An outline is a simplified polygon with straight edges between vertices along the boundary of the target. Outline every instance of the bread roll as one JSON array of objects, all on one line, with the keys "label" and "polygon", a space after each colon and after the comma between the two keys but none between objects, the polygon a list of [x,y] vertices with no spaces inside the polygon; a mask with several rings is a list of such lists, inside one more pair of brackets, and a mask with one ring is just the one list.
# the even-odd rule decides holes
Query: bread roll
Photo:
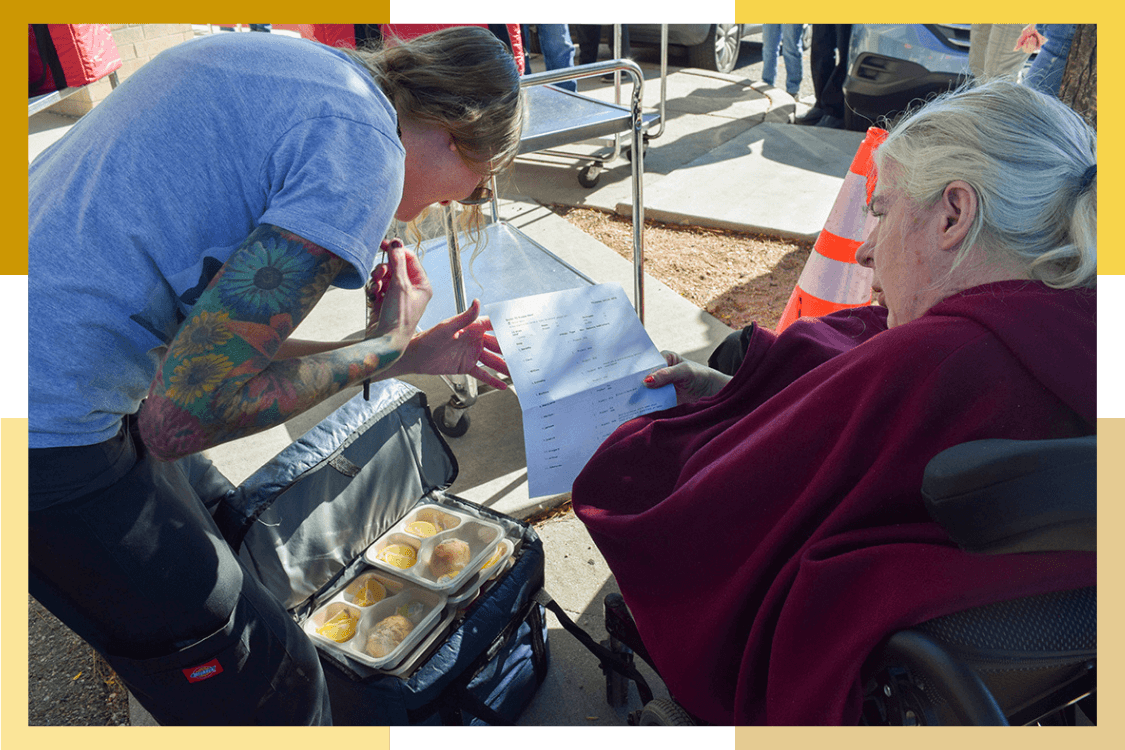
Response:
[{"label": "bread roll", "polygon": [[437,577],[456,573],[467,565],[471,557],[471,551],[469,545],[461,539],[452,538],[441,542],[434,547],[430,563],[430,570]]},{"label": "bread roll", "polygon": [[366,653],[375,658],[383,658],[395,650],[412,630],[414,626],[412,622],[406,618],[399,615],[392,615],[377,623],[368,638],[365,649]]}]

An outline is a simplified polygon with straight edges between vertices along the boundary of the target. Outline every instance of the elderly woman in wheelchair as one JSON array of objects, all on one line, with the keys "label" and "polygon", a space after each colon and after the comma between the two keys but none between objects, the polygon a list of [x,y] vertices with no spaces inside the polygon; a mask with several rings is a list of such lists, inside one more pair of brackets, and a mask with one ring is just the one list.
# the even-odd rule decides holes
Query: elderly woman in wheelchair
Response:
[{"label": "elderly woman in wheelchair", "polygon": [[[683,709],[701,722],[727,724],[1032,723],[1079,699],[1092,706],[1096,649],[1094,511],[1096,296],[1096,133],[1068,107],[1027,87],[997,80],[944,95],[901,119],[875,154],[879,180],[867,208],[878,220],[855,259],[872,270],[877,304],[796,322],[779,334],[754,327],[740,368],[729,376],[667,352],[668,367],[650,375],[650,387],[675,386],[678,406],[625,423],[602,445],[573,485],[573,505],[612,568],[635,626],[637,641]],[[1035,644],[1024,644],[1010,626],[1031,623]],[[1015,665],[1003,661],[1030,648],[1042,652]]]}]

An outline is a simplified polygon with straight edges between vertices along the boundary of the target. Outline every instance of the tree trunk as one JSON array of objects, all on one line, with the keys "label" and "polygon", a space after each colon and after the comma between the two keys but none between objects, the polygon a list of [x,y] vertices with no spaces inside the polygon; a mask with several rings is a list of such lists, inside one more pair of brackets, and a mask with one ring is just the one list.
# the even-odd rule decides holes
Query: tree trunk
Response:
[{"label": "tree trunk", "polygon": [[1077,26],[1067,59],[1059,94],[1060,100],[1073,108],[1096,130],[1097,124],[1097,24],[1083,24]]}]

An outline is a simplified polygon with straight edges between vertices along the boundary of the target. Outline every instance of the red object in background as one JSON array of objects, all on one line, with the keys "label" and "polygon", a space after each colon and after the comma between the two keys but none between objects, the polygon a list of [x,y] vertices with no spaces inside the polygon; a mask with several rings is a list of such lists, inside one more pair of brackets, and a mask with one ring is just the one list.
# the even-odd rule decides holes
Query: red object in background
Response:
[{"label": "red object in background", "polygon": [[[354,24],[274,24],[272,28],[295,31],[305,38],[314,40],[333,47],[355,47],[355,35]],[[487,28],[487,24],[380,24],[385,37],[393,37],[405,41],[429,32],[455,25],[473,25]],[[519,24],[507,24],[506,27],[519,71],[524,69],[524,51]]]},{"label": "red object in background", "polygon": [[320,42],[331,47],[342,47],[355,48],[355,37],[354,24],[273,24],[271,29],[293,31],[298,33],[304,38]]},{"label": "red object in background", "polygon": [[[422,35],[431,32],[452,26],[452,24],[382,24],[383,33],[387,37],[394,37],[400,40],[405,41]],[[487,24],[456,24],[459,25],[469,25],[487,27]]]},{"label": "red object in background", "polygon": [[48,93],[69,87],[76,88],[95,82],[121,67],[121,58],[108,26],[104,24],[46,25],[29,25],[29,97]]},{"label": "red object in background", "polygon": [[107,24],[88,24],[58,25],[50,24],[48,28],[58,54],[66,79],[67,85],[71,87],[83,86],[98,80],[121,67],[122,60]]},{"label": "red object in background", "polygon": [[36,35],[35,25],[28,24],[29,42],[28,73],[28,97],[34,97],[57,90],[58,86],[55,81],[50,68],[49,56],[53,54],[53,50],[41,49],[39,42]]}]

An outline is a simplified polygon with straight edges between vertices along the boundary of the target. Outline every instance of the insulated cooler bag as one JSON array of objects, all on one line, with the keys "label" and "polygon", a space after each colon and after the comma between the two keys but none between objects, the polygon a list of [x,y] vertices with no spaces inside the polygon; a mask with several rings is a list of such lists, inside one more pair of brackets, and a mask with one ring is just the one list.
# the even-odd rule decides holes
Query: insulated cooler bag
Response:
[{"label": "insulated cooler bag", "polygon": [[[545,677],[549,659],[543,601],[544,554],[541,540],[529,525],[444,492],[458,473],[455,456],[432,422],[424,393],[399,380],[371,383],[369,400],[358,394],[279,454],[225,497],[214,516],[228,541],[248,568],[287,608],[317,646],[329,688],[334,724],[371,725],[513,723]],[[464,555],[447,565],[438,545],[446,549]],[[399,646],[385,637],[412,627]]]}]

